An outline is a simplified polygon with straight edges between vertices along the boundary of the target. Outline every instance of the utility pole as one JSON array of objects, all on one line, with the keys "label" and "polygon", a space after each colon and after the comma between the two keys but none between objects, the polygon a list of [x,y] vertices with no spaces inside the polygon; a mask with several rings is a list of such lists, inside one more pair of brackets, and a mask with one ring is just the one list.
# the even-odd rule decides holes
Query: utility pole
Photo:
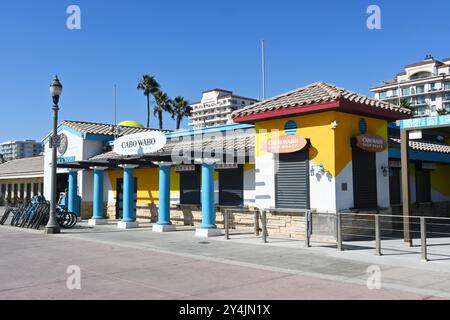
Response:
[{"label": "utility pole", "polygon": [[266,41],[262,40],[262,100],[265,100],[266,98],[266,75],[265,58],[265,42]]}]

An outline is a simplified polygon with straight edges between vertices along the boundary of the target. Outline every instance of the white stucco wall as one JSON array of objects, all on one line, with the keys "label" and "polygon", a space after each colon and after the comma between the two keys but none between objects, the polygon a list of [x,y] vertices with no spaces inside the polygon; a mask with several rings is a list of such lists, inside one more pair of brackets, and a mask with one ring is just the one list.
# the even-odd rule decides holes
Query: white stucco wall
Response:
[{"label": "white stucco wall", "polygon": [[[383,208],[390,208],[389,177],[389,156],[387,150],[383,152],[376,153],[376,162],[377,184],[377,189],[378,207]],[[383,175],[382,167],[386,167],[386,176]]]},{"label": "white stucco wall", "polygon": [[244,205],[247,206],[255,206],[255,169],[253,168],[249,170],[244,170],[244,189],[243,193],[244,199]]},{"label": "white stucco wall", "polygon": [[259,208],[275,208],[275,166],[274,155],[270,153],[256,157],[255,182],[255,205]]},{"label": "white stucco wall", "polygon": [[[352,160],[347,165],[339,174],[336,178],[336,207],[337,211],[342,210],[346,210],[354,207],[354,201],[353,178],[353,171]],[[342,191],[342,184],[347,184],[347,191]]]},{"label": "white stucco wall", "polygon": [[324,168],[326,173],[319,173],[320,169],[319,165],[311,161],[309,164],[310,170],[314,168],[314,174],[313,176],[308,172],[310,187],[309,185],[310,193],[310,208],[319,212],[336,212],[336,182],[334,177],[330,173],[326,172],[327,168]]}]

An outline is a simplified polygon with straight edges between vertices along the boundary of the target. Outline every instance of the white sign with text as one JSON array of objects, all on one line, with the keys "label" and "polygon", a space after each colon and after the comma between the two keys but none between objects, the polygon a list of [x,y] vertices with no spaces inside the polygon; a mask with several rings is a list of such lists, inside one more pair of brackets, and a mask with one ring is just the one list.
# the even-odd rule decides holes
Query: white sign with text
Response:
[{"label": "white sign with text", "polygon": [[119,138],[114,141],[114,152],[120,155],[141,155],[156,152],[162,149],[166,144],[167,140],[166,136],[162,133],[158,131],[153,131],[149,132],[145,132],[134,134],[124,136]]}]

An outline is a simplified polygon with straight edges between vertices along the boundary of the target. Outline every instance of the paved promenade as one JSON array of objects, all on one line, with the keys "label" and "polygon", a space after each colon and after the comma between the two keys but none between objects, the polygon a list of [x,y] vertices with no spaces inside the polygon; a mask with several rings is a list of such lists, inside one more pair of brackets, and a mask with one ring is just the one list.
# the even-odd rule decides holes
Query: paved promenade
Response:
[{"label": "paved promenade", "polygon": [[[390,255],[389,249],[386,256],[375,257],[371,249],[349,250],[339,254],[334,247],[314,244],[314,248],[304,248],[302,242],[270,239],[270,244],[264,244],[250,235],[236,235],[228,242],[221,237],[206,240],[195,238],[192,228],[184,228],[180,232],[161,234],[152,233],[149,224],[136,230],[120,231],[112,225],[89,228],[83,222],[80,227],[57,236],[45,236],[42,231],[24,230],[0,225],[0,299],[423,299],[450,298],[450,261],[445,258],[428,263],[422,263],[416,254]],[[81,271],[81,290],[67,290],[67,268],[72,265],[79,266]],[[367,268],[375,266],[381,270],[381,289],[370,290],[367,286]]]}]

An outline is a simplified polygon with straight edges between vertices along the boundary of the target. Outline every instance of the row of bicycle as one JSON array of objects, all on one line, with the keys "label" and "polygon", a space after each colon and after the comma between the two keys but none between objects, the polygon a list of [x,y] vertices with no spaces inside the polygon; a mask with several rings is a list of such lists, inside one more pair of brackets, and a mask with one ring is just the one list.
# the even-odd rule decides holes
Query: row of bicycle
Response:
[{"label": "row of bicycle", "polygon": [[[50,203],[42,196],[36,196],[31,199],[31,201],[20,204],[16,207],[7,207],[3,215],[0,220],[0,225],[4,225],[9,221],[10,226],[33,229],[39,229],[47,224],[50,216]],[[56,213],[58,222],[62,228],[74,228],[78,220],[76,213],[68,212],[64,206],[59,206]]]}]

